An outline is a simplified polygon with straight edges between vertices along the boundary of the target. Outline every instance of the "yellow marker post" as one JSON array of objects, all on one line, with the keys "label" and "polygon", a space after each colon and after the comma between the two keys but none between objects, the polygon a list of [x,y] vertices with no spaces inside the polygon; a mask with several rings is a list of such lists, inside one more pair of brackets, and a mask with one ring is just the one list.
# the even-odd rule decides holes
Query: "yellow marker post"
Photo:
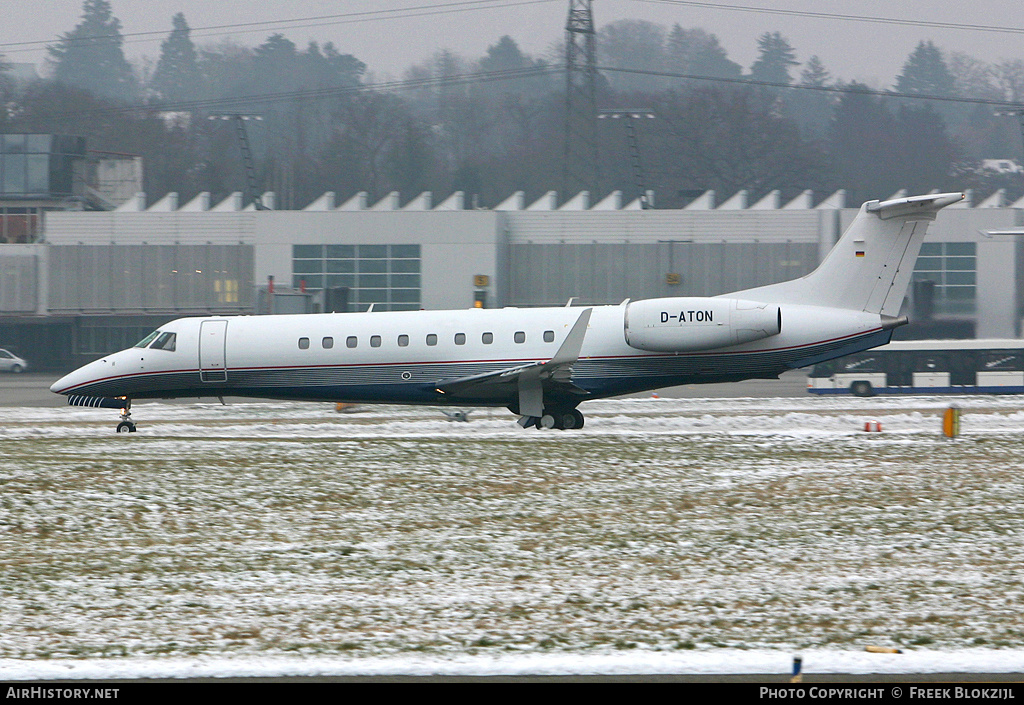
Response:
[{"label": "yellow marker post", "polygon": [[943,434],[948,438],[956,438],[960,433],[960,415],[961,411],[958,406],[952,405],[946,411],[943,417],[943,424],[942,422]]}]

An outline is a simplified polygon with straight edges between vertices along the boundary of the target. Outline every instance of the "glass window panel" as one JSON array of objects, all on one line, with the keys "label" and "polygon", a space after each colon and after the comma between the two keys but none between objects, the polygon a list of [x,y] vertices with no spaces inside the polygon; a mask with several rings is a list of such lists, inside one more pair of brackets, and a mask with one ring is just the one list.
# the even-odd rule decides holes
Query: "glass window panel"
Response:
[{"label": "glass window panel", "polygon": [[408,258],[420,258],[420,245],[390,245],[390,256],[395,259]]},{"label": "glass window panel", "polygon": [[26,135],[22,134],[6,134],[0,136],[0,151],[8,153],[24,153],[26,144]]},{"label": "glass window panel", "polygon": [[358,289],[360,303],[386,303],[388,300],[388,291],[385,289]]},{"label": "glass window panel", "polygon": [[493,333],[489,332],[484,332],[482,335],[482,344],[493,344]]},{"label": "glass window panel", "polygon": [[455,345],[464,345],[466,342],[466,335],[463,333],[456,333],[454,339]]},{"label": "glass window panel", "polygon": [[543,338],[544,342],[550,343],[554,341],[555,337],[554,331],[544,331]]},{"label": "glass window panel", "polygon": [[375,259],[371,260],[367,259],[362,259],[358,261],[358,268],[360,273],[387,273],[387,260],[380,259],[380,260]]},{"label": "glass window panel", "polygon": [[928,242],[922,244],[920,252],[920,256],[933,256],[942,254],[942,243],[926,243]]},{"label": "glass window panel", "polygon": [[974,271],[976,267],[976,258],[972,257],[946,257],[946,270]]},{"label": "glass window panel", "polygon": [[386,245],[358,245],[358,257],[367,259],[371,258],[376,259],[385,259],[388,257]]},{"label": "glass window panel", "polygon": [[915,266],[915,270],[920,271],[941,271],[943,268],[943,258],[939,257],[919,257]]},{"label": "glass window panel", "polygon": [[328,259],[326,262],[326,273],[355,273],[355,260],[333,259]]},{"label": "glass window panel", "polygon": [[374,335],[370,337],[370,346],[376,348],[381,347],[382,339],[380,335]]},{"label": "glass window panel", "polygon": [[391,274],[391,286],[397,288],[418,288],[421,282],[419,274]]},{"label": "glass window panel", "polygon": [[945,251],[947,255],[958,256],[974,256],[976,253],[976,244],[971,242],[952,242],[950,243],[945,243]]},{"label": "glass window panel", "polygon": [[334,341],[333,337],[324,337],[322,341],[322,345],[324,349],[332,349],[334,345]]},{"label": "glass window panel", "polygon": [[26,158],[24,154],[9,154],[4,156],[3,173],[3,183],[0,189],[3,193],[14,194],[25,194]]},{"label": "glass window panel", "polygon": [[390,263],[390,271],[393,273],[420,273],[420,260],[392,260]]},{"label": "glass window panel", "polygon": [[323,264],[322,260],[302,260],[296,259],[293,263],[293,273],[300,274],[314,273],[318,274],[323,272]]},{"label": "glass window panel", "polygon": [[298,341],[298,345],[299,349],[309,349],[310,343],[310,339],[307,337],[301,337]]},{"label": "glass window panel", "polygon": [[355,257],[355,245],[328,245],[326,248],[326,256],[329,258],[351,258]]},{"label": "glass window panel", "polygon": [[358,340],[356,336],[348,336],[346,340],[346,346],[349,348],[356,348],[358,344]]},{"label": "glass window panel", "polygon": [[404,334],[398,336],[397,342],[400,347],[405,347],[409,345],[409,336]]},{"label": "glass window panel", "polygon": [[31,154],[27,156],[27,172],[26,193],[49,193],[49,156],[45,154]]},{"label": "glass window panel", "polygon": [[392,289],[390,292],[390,298],[392,302],[409,303],[419,303],[419,289]]},{"label": "glass window panel", "polygon": [[303,281],[307,288],[318,289],[323,289],[324,276],[320,275],[302,274],[304,275],[295,275],[293,278],[293,288],[301,288]]},{"label": "glass window panel", "polygon": [[355,284],[355,275],[347,274],[341,275],[336,274],[332,275],[327,275],[325,279],[327,286],[334,287],[353,287]]},{"label": "glass window panel", "polygon": [[975,287],[971,286],[957,286],[953,287],[945,287],[941,290],[947,299],[962,301],[971,300],[975,299]]},{"label": "glass window panel", "polygon": [[420,308],[419,303],[403,303],[399,304],[393,303],[390,306],[390,310],[395,311],[400,311],[419,310]]},{"label": "glass window panel", "polygon": [[526,340],[526,333],[522,331],[517,331],[514,335],[514,339],[515,343],[524,343]]},{"label": "glass window panel", "polygon": [[26,147],[26,151],[30,153],[47,154],[51,151],[50,147],[51,141],[51,135],[45,134],[33,134],[27,136]]},{"label": "glass window panel", "polygon": [[426,337],[426,344],[429,346],[433,346],[437,345],[438,336],[435,334],[428,334]]},{"label": "glass window panel", "polygon": [[293,259],[319,259],[323,257],[323,246],[317,245],[293,245]]},{"label": "glass window panel", "polygon": [[973,271],[954,271],[946,273],[945,280],[946,285],[974,285],[976,282],[976,273]]},{"label": "glass window panel", "polygon": [[358,285],[361,289],[370,288],[379,288],[386,289],[388,285],[388,280],[387,275],[381,275],[367,274],[369,275],[360,274],[357,279]]}]

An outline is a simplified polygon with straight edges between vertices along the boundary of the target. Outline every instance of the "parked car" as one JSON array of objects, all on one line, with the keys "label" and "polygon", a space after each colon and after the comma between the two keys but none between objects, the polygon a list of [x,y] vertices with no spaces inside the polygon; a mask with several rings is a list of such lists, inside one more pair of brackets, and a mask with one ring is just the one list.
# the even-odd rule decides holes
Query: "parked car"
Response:
[{"label": "parked car", "polygon": [[7,350],[0,348],[0,371],[19,373],[22,372],[28,368],[28,362]]}]

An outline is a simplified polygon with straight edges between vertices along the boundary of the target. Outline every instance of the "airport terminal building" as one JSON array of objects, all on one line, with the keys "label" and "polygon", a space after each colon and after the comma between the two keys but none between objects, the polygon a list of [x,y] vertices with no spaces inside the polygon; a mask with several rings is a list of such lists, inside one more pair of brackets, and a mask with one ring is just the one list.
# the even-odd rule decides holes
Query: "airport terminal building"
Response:
[{"label": "airport terminal building", "polygon": [[[374,203],[362,192],[340,202],[329,192],[301,210],[273,211],[273,194],[263,194],[268,211],[245,206],[238,192],[216,203],[204,192],[182,204],[173,192],[151,201],[138,191],[119,199],[110,184],[93,179],[88,188],[103,193],[108,210],[91,209],[41,180],[43,157],[37,157],[36,175],[4,176],[26,168],[28,137],[19,145],[0,134],[0,346],[14,349],[40,369],[66,369],[132,344],[165,321],[186,315],[288,313],[327,311],[392,310],[549,305],[618,303],[627,298],[714,295],[798,277],[814,269],[858,211],[840,191],[817,202],[809,191],[786,203],[774,191],[754,201],[743,191],[720,200],[710,191],[680,209],[645,209],[616,191],[599,200],[584,192],[561,202],[553,191],[530,203],[518,192],[491,210],[471,209],[461,192],[436,201],[429,192],[405,201],[395,192]],[[915,287],[906,310],[914,322],[900,332],[916,337],[1020,337],[1024,308],[1024,238],[1005,232],[1024,226],[1024,203],[1005,204],[1002,192],[945,209],[931,228],[915,268]],[[121,192],[135,166],[127,155],[101,155],[90,174],[119,169]],[[48,145],[84,153],[82,145],[52,138]],[[48,164],[74,164],[63,152],[47,156]]]}]

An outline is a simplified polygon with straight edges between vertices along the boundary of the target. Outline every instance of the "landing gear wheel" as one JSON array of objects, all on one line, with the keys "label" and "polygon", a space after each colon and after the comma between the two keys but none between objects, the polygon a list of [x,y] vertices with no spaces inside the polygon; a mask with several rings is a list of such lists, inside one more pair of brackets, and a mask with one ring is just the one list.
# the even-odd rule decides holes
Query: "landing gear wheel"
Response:
[{"label": "landing gear wheel", "polygon": [[116,429],[116,433],[132,433],[136,432],[136,427],[134,423],[131,419],[131,402],[130,398],[124,397],[124,406],[121,410],[120,421]]},{"label": "landing gear wheel", "polygon": [[539,424],[539,428],[549,429],[553,429],[560,426],[557,425],[558,420],[554,414],[550,413],[545,413],[540,419]]},{"label": "landing gear wheel", "polygon": [[583,414],[576,409],[574,409],[570,412],[574,419],[574,424],[571,428],[578,429],[583,429],[585,422],[585,418]]}]

